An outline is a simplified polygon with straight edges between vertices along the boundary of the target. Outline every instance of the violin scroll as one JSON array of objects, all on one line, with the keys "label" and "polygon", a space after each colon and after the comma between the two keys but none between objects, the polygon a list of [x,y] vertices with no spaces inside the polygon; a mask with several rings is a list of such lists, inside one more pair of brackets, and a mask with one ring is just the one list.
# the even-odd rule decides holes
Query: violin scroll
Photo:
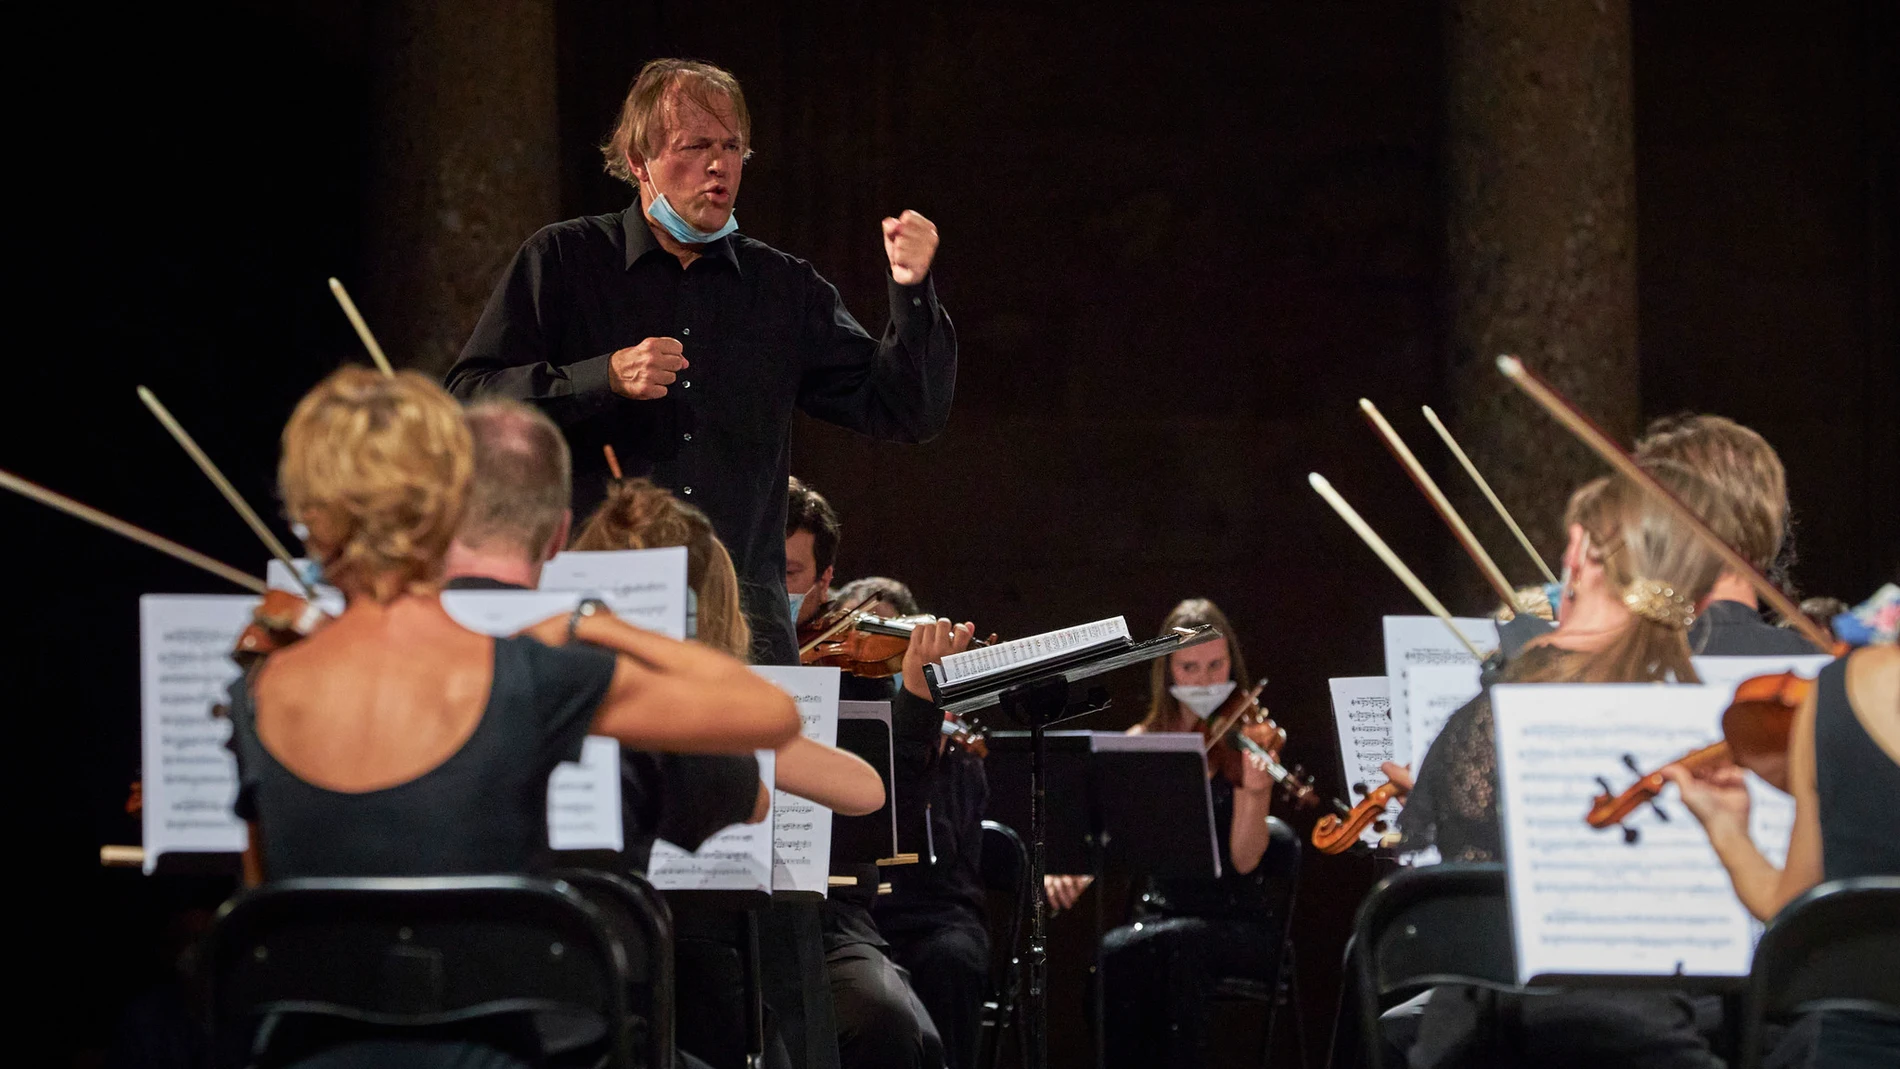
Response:
[{"label": "violin scroll", "polygon": [[1310,838],[1312,845],[1322,853],[1331,855],[1345,852],[1369,826],[1384,831],[1383,814],[1388,803],[1394,799],[1402,797],[1407,793],[1399,784],[1389,781],[1365,793],[1365,797],[1344,814],[1326,814],[1316,823]]},{"label": "violin scroll", "polygon": [[330,617],[312,601],[292,592],[274,589],[267,591],[253,613],[253,618],[240,635],[231,654],[232,659],[242,668],[248,669],[269,655],[310,635],[329,621]]}]

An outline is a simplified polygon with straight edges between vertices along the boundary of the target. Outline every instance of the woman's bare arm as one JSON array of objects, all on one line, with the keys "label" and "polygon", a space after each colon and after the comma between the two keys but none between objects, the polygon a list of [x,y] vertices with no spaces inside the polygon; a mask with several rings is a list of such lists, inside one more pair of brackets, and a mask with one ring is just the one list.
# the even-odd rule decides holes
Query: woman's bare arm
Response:
[{"label": "woman's bare arm", "polygon": [[800,736],[778,748],[774,767],[775,787],[847,816],[860,816],[875,812],[884,805],[886,795],[881,778],[872,766],[852,753]]}]

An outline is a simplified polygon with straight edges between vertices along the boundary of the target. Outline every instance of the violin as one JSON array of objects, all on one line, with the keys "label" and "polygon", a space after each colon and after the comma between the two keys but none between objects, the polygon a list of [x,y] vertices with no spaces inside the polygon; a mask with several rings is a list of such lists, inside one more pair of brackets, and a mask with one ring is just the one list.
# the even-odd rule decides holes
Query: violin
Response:
[{"label": "violin", "polygon": [[[1335,808],[1344,812],[1321,816],[1310,836],[1311,844],[1323,854],[1334,855],[1345,852],[1369,826],[1382,833],[1385,829],[1384,812],[1389,802],[1408,793],[1397,783],[1389,781],[1367,792],[1360,802],[1348,809],[1341,803],[1334,801]],[[1354,787],[1356,792],[1364,791],[1364,784]]]},{"label": "violin", "polygon": [[231,653],[232,660],[247,671],[271,654],[312,634],[331,619],[314,601],[289,591],[272,589],[265,592],[250,621],[241,633]]},{"label": "violin", "polygon": [[1290,770],[1280,763],[1278,756],[1288,739],[1286,731],[1275,722],[1257,699],[1267,682],[1263,678],[1251,691],[1237,690],[1201,724],[1210,771],[1224,777],[1235,786],[1243,785],[1247,758],[1251,756],[1264,762],[1268,773],[1284,796],[1300,807],[1318,804],[1319,798],[1311,776],[1298,766]]},{"label": "violin", "polygon": [[[934,623],[937,618],[928,614],[888,618],[860,610],[868,600],[843,610],[821,613],[799,628],[800,664],[807,666],[836,667],[849,674],[872,679],[887,679],[901,672],[912,633],[919,623]],[[997,640],[993,634],[988,641],[972,638],[969,648],[981,648]]]}]

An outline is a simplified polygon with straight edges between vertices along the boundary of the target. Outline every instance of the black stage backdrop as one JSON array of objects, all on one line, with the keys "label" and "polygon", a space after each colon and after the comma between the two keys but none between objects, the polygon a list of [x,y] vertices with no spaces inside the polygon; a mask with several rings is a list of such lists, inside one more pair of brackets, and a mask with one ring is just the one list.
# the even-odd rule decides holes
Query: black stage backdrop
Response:
[{"label": "black stage backdrop", "polygon": [[[910,582],[928,608],[1011,636],[1117,613],[1147,632],[1180,597],[1210,595],[1229,611],[1298,760],[1338,791],[1325,678],[1380,673],[1379,615],[1417,609],[1304,485],[1308,470],[1325,471],[1435,587],[1464,584],[1466,565],[1352,407],[1363,394],[1418,436],[1417,403],[1442,405],[1439,12],[1419,4],[875,5],[833,2],[699,11],[686,4],[558,4],[563,213],[615,211],[628,199],[592,153],[638,63],[657,54],[694,54],[732,67],[748,87],[757,130],[740,213],[748,232],[816,263],[875,331],[883,319],[878,218],[909,206],[932,216],[944,234],[937,281],[964,343],[957,407],[943,439],[922,448],[880,447],[801,419],[794,433],[794,469],[828,494],[847,522],[839,577],[886,573]],[[223,4],[71,15],[25,36],[64,72],[21,89],[14,171],[33,183],[16,196],[16,355],[0,432],[0,465],[248,569],[262,560],[255,541],[137,403],[135,384],[155,388],[252,500],[272,513],[276,434],[297,396],[357,349],[322,280],[364,274],[369,57],[360,5]],[[1639,5],[1634,20],[1643,394],[1648,415],[1690,408],[1727,413],[1764,431],[1788,461],[1807,591],[1859,598],[1895,571],[1894,111],[1891,54],[1864,45],[1891,24],[1883,4]],[[143,592],[228,592],[210,577],[11,497],[0,508],[25,595],[6,667],[14,717],[27,722],[18,848],[32,903],[15,918],[57,938],[33,972],[51,1007],[32,1030],[59,1060],[97,1061],[130,997],[164,975],[172,907],[218,887],[161,887],[95,866],[99,843],[137,841],[122,804],[138,765],[136,597]],[[1306,1035],[1324,1049],[1346,923],[1372,873],[1363,859],[1309,859],[1296,923]],[[1059,1064],[1081,1064],[1080,920],[1067,919],[1054,1035]],[[1139,717],[1145,680],[1130,672],[1097,727],[1118,728]]]}]

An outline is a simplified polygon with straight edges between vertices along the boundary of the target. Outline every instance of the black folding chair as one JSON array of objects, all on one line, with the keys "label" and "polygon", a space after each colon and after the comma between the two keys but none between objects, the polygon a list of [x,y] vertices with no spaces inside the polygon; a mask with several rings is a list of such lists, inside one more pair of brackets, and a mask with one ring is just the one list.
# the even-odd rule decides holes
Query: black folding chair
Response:
[{"label": "black folding chair", "polygon": [[1292,912],[1302,853],[1301,837],[1279,817],[1268,817],[1270,836],[1268,847],[1253,875],[1266,889],[1270,912],[1282,925],[1281,951],[1267,979],[1228,977],[1217,980],[1211,996],[1216,1003],[1251,1003],[1266,1006],[1260,1064],[1269,1065],[1281,1008],[1291,1006],[1297,1044],[1303,1068],[1307,1060],[1307,1043],[1298,1004],[1297,977],[1292,957]]},{"label": "black folding chair", "polygon": [[1884,1016],[1900,1023],[1900,876],[1867,876],[1818,885],[1789,904],[1772,920],[1756,949],[1749,984],[1742,1051],[1743,1069],[1755,1069],[1760,1063],[1763,1020],[1786,1019],[1814,1012],[1845,1011]]},{"label": "black folding chair", "polygon": [[1358,910],[1348,960],[1348,982],[1353,984],[1365,1062],[1377,1069],[1384,1065],[1385,1046],[1380,1023],[1382,1009],[1437,985],[1451,984],[1519,992],[1504,869],[1500,864],[1441,864],[1396,872],[1376,885]]},{"label": "black folding chair", "polygon": [[479,1028],[509,1015],[597,1016],[604,1030],[607,1066],[634,1066],[629,1035],[627,955],[603,912],[567,883],[519,876],[499,876],[299,879],[271,883],[227,901],[206,940],[210,1030],[216,1065],[248,1065],[266,1049],[274,1026],[286,1020],[348,1028],[359,1026],[429,1029],[429,1035],[452,1038],[458,1025]]},{"label": "black folding chair", "polygon": [[[993,1069],[999,1064],[1005,1035],[1019,1024],[1017,1018],[1021,979],[1020,944],[1024,920],[1031,908],[1030,867],[1027,849],[1021,837],[1008,826],[993,820],[982,821],[981,871],[984,885],[1003,905],[1000,918],[993,917],[991,928],[991,989],[982,1007],[979,1065]],[[1020,1046],[1020,1029],[1015,1033]]]},{"label": "black folding chair", "polygon": [[562,868],[543,874],[570,884],[605,914],[626,955],[630,1019],[637,1029],[643,1024],[646,1065],[655,1069],[672,1069],[676,1039],[676,1011],[672,915],[665,900],[641,875],[584,868]]}]

